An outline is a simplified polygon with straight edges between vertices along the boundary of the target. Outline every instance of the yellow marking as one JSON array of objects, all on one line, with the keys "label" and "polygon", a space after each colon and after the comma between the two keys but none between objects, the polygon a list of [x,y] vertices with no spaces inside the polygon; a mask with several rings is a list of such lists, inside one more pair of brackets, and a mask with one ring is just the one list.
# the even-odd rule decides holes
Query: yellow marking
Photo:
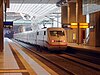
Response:
[{"label": "yellow marking", "polygon": [[87,26],[78,26],[81,28],[90,28]]},{"label": "yellow marking", "polygon": [[14,47],[13,45],[13,48],[9,42],[9,44],[10,46],[15,53],[16,53],[20,60],[22,62],[26,69],[29,73],[31,75],[37,75],[34,71],[26,61],[20,54]]},{"label": "yellow marking", "polygon": [[79,26],[75,25],[73,25],[69,27],[73,28],[77,28]]},{"label": "yellow marking", "polygon": [[73,25],[77,26],[79,24],[77,23],[71,23],[71,26],[75,26]]},{"label": "yellow marking", "polygon": [[79,25],[89,26],[88,25],[88,23],[79,23]]},{"label": "yellow marking", "polygon": [[20,73],[29,72],[27,70],[23,70],[13,69],[0,69],[0,73]]},{"label": "yellow marking", "polygon": [[[79,23],[79,28],[89,28],[89,24],[87,23]],[[78,28],[78,23],[71,23],[71,26],[69,27],[74,28]]]},{"label": "yellow marking", "polygon": [[[39,60],[29,53],[30,52],[23,49],[20,50],[22,50],[35,61],[39,64],[47,71],[52,75],[60,75],[54,71],[46,65]],[[21,48],[17,43],[16,46],[19,46],[17,47]]]}]

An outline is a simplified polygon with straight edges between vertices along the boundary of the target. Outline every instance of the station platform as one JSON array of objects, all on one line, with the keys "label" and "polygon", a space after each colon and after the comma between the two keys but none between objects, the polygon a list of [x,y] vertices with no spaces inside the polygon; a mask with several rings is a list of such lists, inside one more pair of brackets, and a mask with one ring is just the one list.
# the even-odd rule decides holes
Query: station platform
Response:
[{"label": "station platform", "polygon": [[4,41],[4,51],[2,52],[0,52],[0,75],[59,75],[51,69],[40,61],[34,57],[32,58],[20,48],[11,40],[7,38],[5,38]]},{"label": "station platform", "polygon": [[82,51],[94,52],[95,53],[100,53],[100,47],[95,47],[89,46],[82,44],[72,43],[68,43],[68,47]]}]

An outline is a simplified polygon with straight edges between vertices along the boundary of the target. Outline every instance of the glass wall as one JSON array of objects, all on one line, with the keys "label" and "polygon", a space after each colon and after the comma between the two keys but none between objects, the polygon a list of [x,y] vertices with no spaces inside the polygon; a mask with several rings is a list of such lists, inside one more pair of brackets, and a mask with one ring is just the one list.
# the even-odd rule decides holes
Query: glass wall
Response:
[{"label": "glass wall", "polygon": [[95,12],[100,11],[100,0],[83,0],[83,14],[86,15],[86,14]]},{"label": "glass wall", "polygon": [[45,15],[41,17],[41,20],[39,17],[38,21],[36,21],[32,20],[33,29],[33,31],[35,27],[35,30],[41,29],[47,27],[45,28],[54,27],[61,27],[61,9],[62,8],[58,7],[57,8]]}]

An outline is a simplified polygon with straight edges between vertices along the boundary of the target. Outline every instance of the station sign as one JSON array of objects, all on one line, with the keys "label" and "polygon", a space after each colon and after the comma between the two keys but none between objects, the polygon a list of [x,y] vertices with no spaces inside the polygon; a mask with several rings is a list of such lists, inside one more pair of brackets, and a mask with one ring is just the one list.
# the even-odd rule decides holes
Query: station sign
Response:
[{"label": "station sign", "polygon": [[89,24],[87,23],[71,23],[71,26],[69,27],[74,28],[78,28],[78,24],[79,24],[79,28],[89,28]]},{"label": "station sign", "polygon": [[78,23],[71,23],[70,28],[78,28]]},{"label": "station sign", "polygon": [[65,23],[67,24],[62,24],[62,28],[66,29],[70,29],[70,23]]},{"label": "station sign", "polygon": [[13,22],[3,22],[4,28],[13,28]]},{"label": "station sign", "polygon": [[89,27],[88,23],[79,23],[79,28],[89,28]]},{"label": "station sign", "polygon": [[11,38],[13,38],[13,33],[14,35],[13,28],[13,22],[3,22],[4,26],[4,37]]}]

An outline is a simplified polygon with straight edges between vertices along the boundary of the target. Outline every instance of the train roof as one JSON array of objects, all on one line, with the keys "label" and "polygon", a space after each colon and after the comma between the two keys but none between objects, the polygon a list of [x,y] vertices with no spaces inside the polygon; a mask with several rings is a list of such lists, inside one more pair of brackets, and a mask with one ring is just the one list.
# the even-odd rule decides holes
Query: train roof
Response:
[{"label": "train roof", "polygon": [[44,28],[37,31],[41,31],[52,30],[58,29],[59,30],[63,29],[64,31],[64,28],[58,27],[52,27],[48,28]]},{"label": "train roof", "polygon": [[63,29],[64,31],[64,28],[58,27],[50,27],[52,28],[48,28],[48,30],[59,29]]},{"label": "train roof", "polygon": [[49,28],[44,28],[37,31],[42,31],[51,30],[55,29],[53,30],[58,29],[60,29],[58,30],[63,29],[65,28],[57,27],[51,27]]},{"label": "train roof", "polygon": [[[52,30],[58,29],[59,30],[63,29],[64,31],[64,28],[58,27],[49,27],[51,28],[46,28],[38,30],[40,32],[41,31]],[[27,31],[25,32],[17,33],[15,34],[20,34],[24,33],[25,34],[33,32],[38,32],[36,31]]]}]

